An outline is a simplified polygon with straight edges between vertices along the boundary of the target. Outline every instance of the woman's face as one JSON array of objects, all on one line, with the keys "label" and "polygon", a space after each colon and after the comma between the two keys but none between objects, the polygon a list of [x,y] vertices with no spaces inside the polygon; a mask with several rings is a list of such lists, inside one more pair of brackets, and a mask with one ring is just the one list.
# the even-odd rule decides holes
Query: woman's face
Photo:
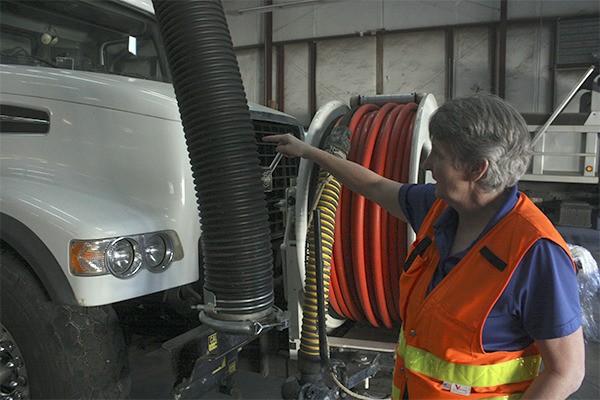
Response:
[{"label": "woman's face", "polygon": [[431,152],[421,167],[426,170],[430,170],[437,184],[435,193],[437,198],[441,198],[454,207],[458,206],[468,199],[469,189],[471,187],[468,175],[463,170],[456,167],[454,163],[454,156],[444,144],[434,140],[433,139]]}]

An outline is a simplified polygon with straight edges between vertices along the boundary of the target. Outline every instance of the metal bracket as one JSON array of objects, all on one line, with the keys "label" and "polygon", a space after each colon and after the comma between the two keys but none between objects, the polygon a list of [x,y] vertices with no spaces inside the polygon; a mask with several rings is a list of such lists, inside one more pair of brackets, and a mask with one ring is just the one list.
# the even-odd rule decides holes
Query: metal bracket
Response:
[{"label": "metal bracket", "polygon": [[280,162],[283,156],[283,153],[278,153],[275,157],[269,167],[263,167],[263,170],[261,178],[262,185],[265,192],[271,192],[273,189],[273,182],[272,176],[274,171]]},{"label": "metal bracket", "polygon": [[268,315],[259,321],[245,320],[226,320],[216,319],[207,312],[208,305],[197,305],[193,308],[200,310],[199,319],[205,324],[218,331],[223,332],[238,333],[257,336],[268,329],[276,328],[280,330],[288,329],[290,320],[288,311],[283,311],[276,306],[272,306]]},{"label": "metal bracket", "polygon": [[288,311],[284,311],[273,305],[273,309],[275,309],[275,320],[271,322],[266,323],[262,323],[259,321],[254,322],[253,326],[254,328],[254,335],[258,335],[264,331],[270,329],[275,328],[280,331],[289,328],[290,315]]}]

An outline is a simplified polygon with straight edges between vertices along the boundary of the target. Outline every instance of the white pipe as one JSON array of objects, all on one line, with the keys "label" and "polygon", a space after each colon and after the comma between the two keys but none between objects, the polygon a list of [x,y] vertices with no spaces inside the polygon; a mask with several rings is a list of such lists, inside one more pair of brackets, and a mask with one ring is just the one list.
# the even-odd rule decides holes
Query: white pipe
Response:
[{"label": "white pipe", "polygon": [[531,144],[532,148],[539,140],[559,114],[563,110],[587,79],[595,70],[595,65],[591,65],[584,75],[571,91],[559,106],[553,113],[543,126],[540,127],[532,140]]}]

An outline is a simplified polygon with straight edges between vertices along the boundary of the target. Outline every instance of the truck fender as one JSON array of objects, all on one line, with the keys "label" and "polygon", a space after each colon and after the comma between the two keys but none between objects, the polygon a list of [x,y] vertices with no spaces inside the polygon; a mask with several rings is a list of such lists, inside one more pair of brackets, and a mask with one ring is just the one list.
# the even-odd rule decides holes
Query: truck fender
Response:
[{"label": "truck fender", "polygon": [[77,305],[74,293],[58,262],[50,251],[37,235],[22,223],[14,218],[3,213],[0,213],[0,238],[15,250],[28,264],[39,279],[51,300],[59,304]]}]

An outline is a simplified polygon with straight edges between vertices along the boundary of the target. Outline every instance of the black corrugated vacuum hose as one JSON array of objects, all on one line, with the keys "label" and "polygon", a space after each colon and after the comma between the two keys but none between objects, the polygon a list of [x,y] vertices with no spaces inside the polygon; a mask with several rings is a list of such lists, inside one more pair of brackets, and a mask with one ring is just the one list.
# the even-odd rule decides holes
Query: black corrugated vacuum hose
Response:
[{"label": "black corrugated vacuum hose", "polygon": [[272,314],[274,298],[273,281],[273,265],[266,202],[261,183],[261,172],[253,127],[238,66],[222,4],[216,0],[188,0],[184,1],[152,0],[165,45],[190,157],[202,226],[202,247],[204,251],[205,276],[204,283],[206,314],[211,318],[220,321],[231,321],[234,332],[238,322],[259,320]]}]

